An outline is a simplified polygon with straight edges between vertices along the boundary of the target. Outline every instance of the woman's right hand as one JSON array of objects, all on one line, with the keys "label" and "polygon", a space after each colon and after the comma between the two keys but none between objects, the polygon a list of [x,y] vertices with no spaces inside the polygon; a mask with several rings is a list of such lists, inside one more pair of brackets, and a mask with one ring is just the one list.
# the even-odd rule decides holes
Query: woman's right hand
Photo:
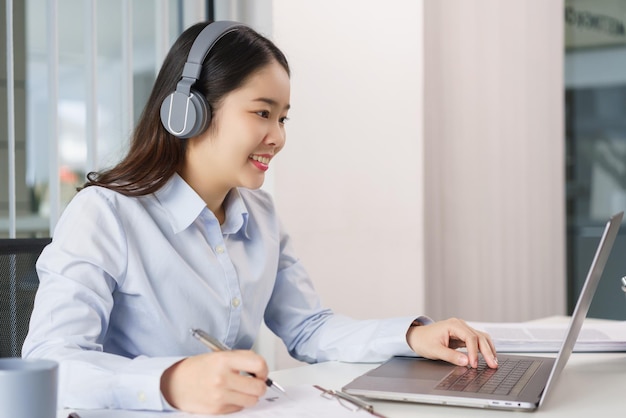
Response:
[{"label": "woman's right hand", "polygon": [[[161,377],[161,393],[169,404],[178,409],[187,412],[205,414],[222,414],[234,412],[255,405],[268,387],[264,384],[268,374],[267,364],[261,356],[249,350],[233,350],[235,351],[214,352],[186,358],[166,369]],[[256,377],[241,374],[242,371],[253,373]]]}]

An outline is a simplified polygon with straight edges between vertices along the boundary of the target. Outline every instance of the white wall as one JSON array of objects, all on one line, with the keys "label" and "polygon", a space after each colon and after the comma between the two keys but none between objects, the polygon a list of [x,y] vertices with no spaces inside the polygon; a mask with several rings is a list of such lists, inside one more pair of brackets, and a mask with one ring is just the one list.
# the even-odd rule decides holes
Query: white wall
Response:
[{"label": "white wall", "polygon": [[[287,128],[288,143],[274,164],[274,195],[285,224],[295,240],[296,247],[326,305],[339,312],[361,318],[421,314],[424,309],[423,275],[422,122],[422,1],[331,0],[309,1],[273,0],[273,39],[286,54],[292,69],[292,108]],[[279,355],[278,368],[285,364]]]},{"label": "white wall", "polygon": [[[325,303],[336,310],[359,318],[426,313],[438,319],[454,316],[483,321],[520,321],[565,312],[565,248],[563,98],[563,5],[561,0],[476,0],[306,1],[273,0],[273,39],[286,53],[292,67],[292,106],[287,146],[275,164],[274,194],[283,219]],[[289,364],[279,349],[277,367]]]},{"label": "white wall", "polygon": [[437,318],[456,316],[479,321],[519,321],[565,313],[565,207],[563,85],[563,3],[559,0],[425,0],[425,121],[426,285],[428,313]]}]

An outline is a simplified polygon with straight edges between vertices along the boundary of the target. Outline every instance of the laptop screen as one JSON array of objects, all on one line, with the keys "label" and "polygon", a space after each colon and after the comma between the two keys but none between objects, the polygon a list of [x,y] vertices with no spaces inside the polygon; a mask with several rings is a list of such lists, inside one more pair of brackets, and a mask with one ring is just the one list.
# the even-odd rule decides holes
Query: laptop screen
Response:
[{"label": "laptop screen", "polygon": [[575,343],[588,311],[614,242],[622,221],[623,212],[619,212],[611,217],[607,223],[592,262],[586,279],[582,289],[573,313],[568,331],[562,345],[540,401],[539,406],[541,406],[552,386],[552,382],[558,377],[565,366],[573,350]]}]

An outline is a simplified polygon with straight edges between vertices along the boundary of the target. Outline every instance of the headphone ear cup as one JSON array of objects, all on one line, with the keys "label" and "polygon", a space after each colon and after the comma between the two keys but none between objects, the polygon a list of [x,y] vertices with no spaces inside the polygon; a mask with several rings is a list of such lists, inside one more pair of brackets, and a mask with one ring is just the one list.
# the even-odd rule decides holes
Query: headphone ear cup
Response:
[{"label": "headphone ear cup", "polygon": [[199,135],[206,130],[209,124],[211,117],[210,107],[203,94],[191,89],[189,96],[177,91],[167,96],[163,102],[160,111],[161,120],[163,125],[169,133],[179,138],[188,138]]},{"label": "headphone ear cup", "polygon": [[204,95],[197,91],[193,89],[191,91],[191,102],[195,111],[196,118],[192,129],[186,137],[187,138],[199,135],[207,129],[211,119],[211,109]]}]

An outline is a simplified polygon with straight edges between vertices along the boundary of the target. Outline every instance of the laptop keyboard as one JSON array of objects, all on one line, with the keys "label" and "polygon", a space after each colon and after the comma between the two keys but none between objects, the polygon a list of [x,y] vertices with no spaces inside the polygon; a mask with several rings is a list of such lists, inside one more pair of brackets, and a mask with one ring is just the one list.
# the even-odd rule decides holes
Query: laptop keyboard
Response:
[{"label": "laptop keyboard", "polygon": [[502,395],[515,395],[520,393],[523,388],[530,379],[541,363],[540,361],[535,361],[524,359],[504,359],[499,365],[497,369],[490,369],[481,357],[477,368],[464,368],[460,367],[456,368],[449,374],[437,385],[436,389],[443,390]]}]

